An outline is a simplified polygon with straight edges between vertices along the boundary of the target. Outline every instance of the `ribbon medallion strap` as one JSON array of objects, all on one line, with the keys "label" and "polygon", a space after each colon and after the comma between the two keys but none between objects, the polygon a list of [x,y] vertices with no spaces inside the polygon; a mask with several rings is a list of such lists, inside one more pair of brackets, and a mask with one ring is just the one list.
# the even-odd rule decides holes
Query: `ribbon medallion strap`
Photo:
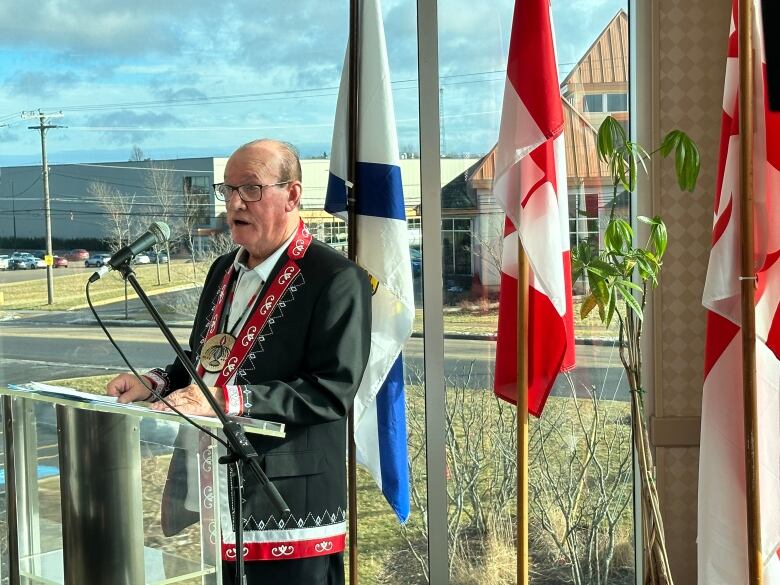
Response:
[{"label": "ribbon medallion strap", "polygon": [[[296,234],[287,249],[288,259],[282,269],[278,271],[261,301],[257,305],[239,333],[227,359],[213,386],[222,387],[233,376],[246,358],[256,338],[265,326],[279,301],[300,272],[300,268],[296,261],[304,256],[312,240],[311,234],[301,220]],[[215,334],[224,306],[226,292],[233,269],[232,265],[225,275],[220,289],[218,299],[207,335],[207,339]],[[200,362],[197,369],[198,374],[202,376],[205,370]]]}]

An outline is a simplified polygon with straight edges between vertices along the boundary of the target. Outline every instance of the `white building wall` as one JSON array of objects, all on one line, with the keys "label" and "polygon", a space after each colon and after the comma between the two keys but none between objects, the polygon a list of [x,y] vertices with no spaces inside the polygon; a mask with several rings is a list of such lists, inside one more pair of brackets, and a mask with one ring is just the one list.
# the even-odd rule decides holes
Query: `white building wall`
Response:
[{"label": "white building wall", "polygon": [[[154,165],[173,169],[173,186],[177,196],[184,197],[183,181],[186,176],[203,176],[208,185],[222,181],[227,158],[197,158],[153,161],[58,165],[49,165],[50,181],[52,232],[53,238],[68,239],[83,237],[103,238],[109,234],[107,214],[89,192],[89,183],[100,183],[115,188],[133,201],[132,212],[139,222],[139,232],[156,219],[154,211],[154,197],[148,188],[149,166]],[[14,235],[14,222],[17,237],[44,237],[42,172],[39,165],[0,168],[0,238]],[[329,159],[301,160],[304,186],[303,210],[323,210],[328,179]],[[405,159],[400,161],[407,208],[420,204],[419,159]],[[447,183],[474,163],[477,159],[442,159],[442,183]],[[212,219],[210,227],[217,227],[219,215],[225,211],[224,204],[211,197],[211,206],[207,214]]]}]

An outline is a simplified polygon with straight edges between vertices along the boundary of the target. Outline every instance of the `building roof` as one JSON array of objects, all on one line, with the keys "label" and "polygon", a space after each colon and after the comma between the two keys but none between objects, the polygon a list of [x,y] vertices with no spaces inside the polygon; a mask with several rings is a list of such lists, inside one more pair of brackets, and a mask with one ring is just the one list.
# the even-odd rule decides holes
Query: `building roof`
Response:
[{"label": "building roof", "polygon": [[583,56],[564,79],[561,86],[565,93],[573,91],[572,86],[615,83],[628,84],[628,20],[626,12],[621,9],[606,26]]},{"label": "building roof", "polygon": [[[597,130],[566,100],[562,99],[564,118],[564,134],[567,174],[569,182],[581,181],[590,182],[611,182],[611,177],[608,165],[599,160],[597,152]],[[496,146],[490,152],[460,175],[456,177],[442,188],[442,209],[477,209],[476,195],[476,189],[491,189],[495,173],[495,156]]]}]

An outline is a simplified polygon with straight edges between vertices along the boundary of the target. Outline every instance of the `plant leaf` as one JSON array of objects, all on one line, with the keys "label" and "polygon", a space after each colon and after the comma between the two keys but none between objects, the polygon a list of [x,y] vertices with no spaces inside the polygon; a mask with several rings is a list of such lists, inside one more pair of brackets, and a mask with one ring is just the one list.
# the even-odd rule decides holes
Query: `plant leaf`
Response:
[{"label": "plant leaf", "polygon": [[605,162],[612,161],[617,151],[621,150],[627,141],[627,137],[623,128],[617,120],[611,116],[607,116],[599,127],[597,135],[597,149],[601,160]]},{"label": "plant leaf", "polygon": [[662,143],[660,150],[661,154],[666,158],[674,149],[675,155],[675,170],[679,187],[684,191],[693,191],[696,185],[700,168],[700,155],[697,147],[695,143],[688,135],[683,132],[678,130],[674,130],[667,134]]},{"label": "plant leaf", "polygon": [[651,231],[651,239],[655,248],[656,255],[658,259],[662,258],[667,248],[668,242],[668,233],[664,221],[658,216],[654,216]]},{"label": "plant leaf", "polygon": [[589,294],[589,295],[585,297],[580,308],[580,318],[585,320],[592,310],[598,306],[598,302],[593,294]]},{"label": "plant leaf", "polygon": [[602,316],[602,320],[607,328],[608,328],[614,315],[616,308],[616,292],[614,286],[610,290],[606,318]]},{"label": "plant leaf", "polygon": [[676,148],[682,133],[678,130],[673,130],[668,133],[664,138],[660,147],[660,151],[663,157],[665,157]]},{"label": "plant leaf", "polygon": [[609,288],[606,280],[595,275],[591,271],[588,274],[588,280],[592,296],[593,296],[598,306],[600,319],[603,323],[605,316],[604,311],[609,295]]},{"label": "plant leaf", "polygon": [[633,241],[633,230],[628,222],[620,218],[611,219],[605,231],[604,241],[607,250],[614,254],[624,255],[629,250]]},{"label": "plant leaf", "polygon": [[[641,321],[643,318],[643,314],[641,306],[631,291],[626,280],[616,281],[615,286],[620,292],[627,304],[634,312]],[[629,284],[636,286],[633,282]]]}]

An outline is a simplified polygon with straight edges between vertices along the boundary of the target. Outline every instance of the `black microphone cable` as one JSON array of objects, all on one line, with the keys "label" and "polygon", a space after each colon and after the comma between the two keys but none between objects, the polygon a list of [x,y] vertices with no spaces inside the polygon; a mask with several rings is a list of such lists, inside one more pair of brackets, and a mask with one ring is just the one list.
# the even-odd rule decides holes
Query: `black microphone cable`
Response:
[{"label": "black microphone cable", "polygon": [[183,413],[173,406],[159,393],[149,385],[133,366],[113,338],[99,316],[90,298],[90,286],[93,282],[89,279],[86,285],[86,298],[90,309],[95,317],[96,321],[128,367],[145,388],[149,390],[151,394],[157,400],[162,402],[180,417],[197,429],[211,437],[230,451],[229,446],[226,441],[214,433],[193,420],[187,415]]}]

